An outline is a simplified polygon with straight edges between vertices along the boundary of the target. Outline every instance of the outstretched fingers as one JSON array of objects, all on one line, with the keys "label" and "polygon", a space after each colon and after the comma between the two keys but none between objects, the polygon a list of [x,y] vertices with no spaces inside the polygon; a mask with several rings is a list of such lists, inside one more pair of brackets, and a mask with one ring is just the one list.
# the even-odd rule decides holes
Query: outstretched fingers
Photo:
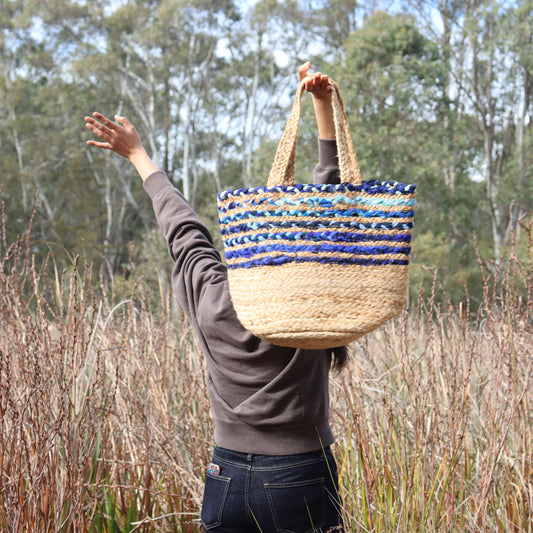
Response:
[{"label": "outstretched fingers", "polygon": [[[94,134],[104,140],[109,142],[110,136],[110,130],[97,121],[90,117],[85,117],[86,127],[88,129]],[[88,141],[88,144],[92,144],[92,141]]]},{"label": "outstretched fingers", "polygon": [[87,128],[104,142],[92,140],[86,141],[89,145],[114,151],[118,154],[129,159],[135,153],[141,153],[144,149],[139,135],[131,123],[124,117],[116,115],[114,117],[117,122],[111,120],[101,113],[95,112],[91,115],[84,118]]},{"label": "outstretched fingers", "polygon": [[110,129],[116,131],[123,127],[115,122],[108,118],[104,115],[98,112],[94,112],[93,117],[102,123]]},{"label": "outstretched fingers", "polygon": [[86,127],[94,134],[106,142],[100,142],[88,139],[87,144],[95,147],[107,149],[113,149],[112,144],[115,137],[116,133],[124,128],[120,125],[115,123],[100,113],[96,112],[91,116],[85,116]]}]

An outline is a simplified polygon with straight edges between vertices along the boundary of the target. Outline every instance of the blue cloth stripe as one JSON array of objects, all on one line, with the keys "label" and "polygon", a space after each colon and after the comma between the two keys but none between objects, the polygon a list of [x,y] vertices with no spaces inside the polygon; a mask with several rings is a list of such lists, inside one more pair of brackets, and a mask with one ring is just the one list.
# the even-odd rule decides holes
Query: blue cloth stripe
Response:
[{"label": "blue cloth stripe", "polygon": [[356,255],[386,255],[390,254],[409,255],[411,247],[378,246],[359,246],[355,245],[351,246],[344,245],[324,244],[314,245],[298,245],[272,244],[253,246],[237,249],[225,250],[225,256],[228,261],[241,258],[251,258],[256,255],[260,254],[276,252],[291,253],[295,254],[300,252],[321,253],[342,253]]},{"label": "blue cloth stripe", "polygon": [[292,232],[283,232],[275,233],[271,232],[265,233],[257,233],[249,235],[243,235],[233,238],[228,238],[223,242],[226,247],[240,246],[245,244],[262,242],[268,240],[284,240],[293,241],[298,240],[324,242],[347,242],[351,243],[355,242],[376,241],[401,242],[409,243],[411,240],[411,234],[390,234],[380,235],[360,233],[332,231],[310,232],[294,231]]},{"label": "blue cloth stripe", "polygon": [[275,266],[290,263],[313,263],[347,265],[379,266],[392,265],[399,265],[408,266],[409,260],[387,259],[363,258],[350,256],[344,257],[322,257],[324,256],[310,257],[278,256],[274,257],[268,256],[263,258],[235,264],[227,264],[229,270],[233,269],[250,268],[266,266]]},{"label": "blue cloth stripe", "polygon": [[274,199],[272,196],[252,197],[243,201],[239,196],[238,201],[232,201],[219,204],[218,209],[220,213],[225,213],[232,210],[242,208],[247,208],[264,205],[265,204],[275,206],[295,206],[324,208],[325,207],[335,208],[338,204],[347,205],[378,206],[384,206],[400,208],[404,206],[409,207],[413,207],[417,201],[413,198],[412,199],[398,198],[370,198],[358,196],[351,198],[342,194],[338,194],[334,196],[315,196],[299,197],[295,199],[290,197],[285,197]]},{"label": "blue cloth stripe", "polygon": [[307,211],[295,210],[273,210],[269,211],[265,210],[252,211],[248,211],[241,213],[237,213],[226,216],[219,219],[220,224],[226,224],[241,220],[253,218],[299,217],[331,218],[332,217],[338,218],[343,217],[380,218],[397,218],[401,219],[414,217],[414,211],[400,212],[387,212],[375,210],[350,209],[340,210],[334,210],[321,211],[311,210]]},{"label": "blue cloth stripe", "polygon": [[413,222],[372,222],[346,221],[339,218],[333,219],[287,221],[278,220],[268,221],[251,221],[238,224],[221,226],[221,234],[224,236],[250,231],[263,230],[269,230],[274,231],[282,229],[302,228],[307,229],[329,229],[346,228],[360,230],[399,231],[410,231],[413,227]]}]

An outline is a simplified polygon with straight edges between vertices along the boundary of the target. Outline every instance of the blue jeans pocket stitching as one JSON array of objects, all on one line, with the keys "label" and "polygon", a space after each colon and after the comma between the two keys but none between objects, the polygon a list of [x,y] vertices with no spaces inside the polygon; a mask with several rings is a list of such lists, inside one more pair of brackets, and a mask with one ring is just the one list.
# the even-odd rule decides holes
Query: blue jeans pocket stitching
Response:
[{"label": "blue jeans pocket stitching", "polygon": [[[231,482],[231,478],[223,476],[206,473],[206,478],[201,517],[202,523],[205,529],[211,529],[220,526],[222,523],[222,517],[229,488]],[[218,488],[220,486],[220,482],[224,482],[224,489],[220,496],[217,490],[216,497],[221,496],[215,500],[214,495],[209,493],[209,488],[214,488],[215,484]],[[213,516],[212,509],[213,506],[218,508],[215,516]],[[212,520],[208,524],[204,518],[209,509],[209,514],[206,520]],[[208,481],[212,479],[211,487],[208,487]]]},{"label": "blue jeans pocket stitching", "polygon": [[[292,490],[309,488],[313,486],[320,486],[320,507],[317,523],[312,522],[311,516],[309,516],[311,523],[305,533],[310,533],[318,530],[325,525],[325,478],[318,478],[288,483],[265,483],[264,487],[267,493],[269,504],[277,533],[292,533],[295,531],[283,526],[290,526],[284,522],[286,515],[281,515],[276,509],[276,504],[274,501],[272,491],[278,489],[288,489]],[[311,514],[314,510],[310,507],[307,511]],[[297,533],[302,533],[300,528]]]}]

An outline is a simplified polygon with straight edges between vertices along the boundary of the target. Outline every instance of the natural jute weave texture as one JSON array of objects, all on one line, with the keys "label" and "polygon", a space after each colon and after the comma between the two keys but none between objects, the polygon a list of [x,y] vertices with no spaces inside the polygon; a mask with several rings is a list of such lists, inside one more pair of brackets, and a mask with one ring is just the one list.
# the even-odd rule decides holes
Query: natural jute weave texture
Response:
[{"label": "natural jute weave texture", "polygon": [[310,349],[329,348],[346,344],[373,330],[400,312],[407,293],[409,255],[416,194],[416,187],[392,181],[361,181],[339,87],[332,81],[332,94],[341,183],[333,185],[294,184],[294,170],[296,139],[300,116],[300,99],[304,89],[303,82],[298,89],[292,111],[278,148],[267,186],[222,192],[218,197],[219,221],[224,242],[231,297],[238,317],[244,326],[258,336],[279,345]]}]

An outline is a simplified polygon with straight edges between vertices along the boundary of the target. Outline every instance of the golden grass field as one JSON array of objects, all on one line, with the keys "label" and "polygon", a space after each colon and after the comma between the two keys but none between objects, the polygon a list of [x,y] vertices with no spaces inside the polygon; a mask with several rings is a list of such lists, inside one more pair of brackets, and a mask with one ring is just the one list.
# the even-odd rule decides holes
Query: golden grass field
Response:
[{"label": "golden grass field", "polygon": [[[57,272],[52,257],[36,265],[31,253],[29,233],[12,243],[0,242],[0,530],[8,532],[55,532],[198,531],[204,470],[211,454],[213,426],[204,381],[204,364],[188,325],[165,288],[148,286],[140,273],[132,273],[126,288],[104,272],[94,272],[79,259],[65,272]],[[500,272],[485,276],[484,300],[478,311],[469,309],[467,300],[460,305],[436,306],[431,294],[423,294],[398,318],[351,345],[348,367],[331,375],[331,404],[346,528],[349,532],[533,532],[533,257],[524,263],[511,254]],[[433,295],[440,290],[436,277]]]}]

